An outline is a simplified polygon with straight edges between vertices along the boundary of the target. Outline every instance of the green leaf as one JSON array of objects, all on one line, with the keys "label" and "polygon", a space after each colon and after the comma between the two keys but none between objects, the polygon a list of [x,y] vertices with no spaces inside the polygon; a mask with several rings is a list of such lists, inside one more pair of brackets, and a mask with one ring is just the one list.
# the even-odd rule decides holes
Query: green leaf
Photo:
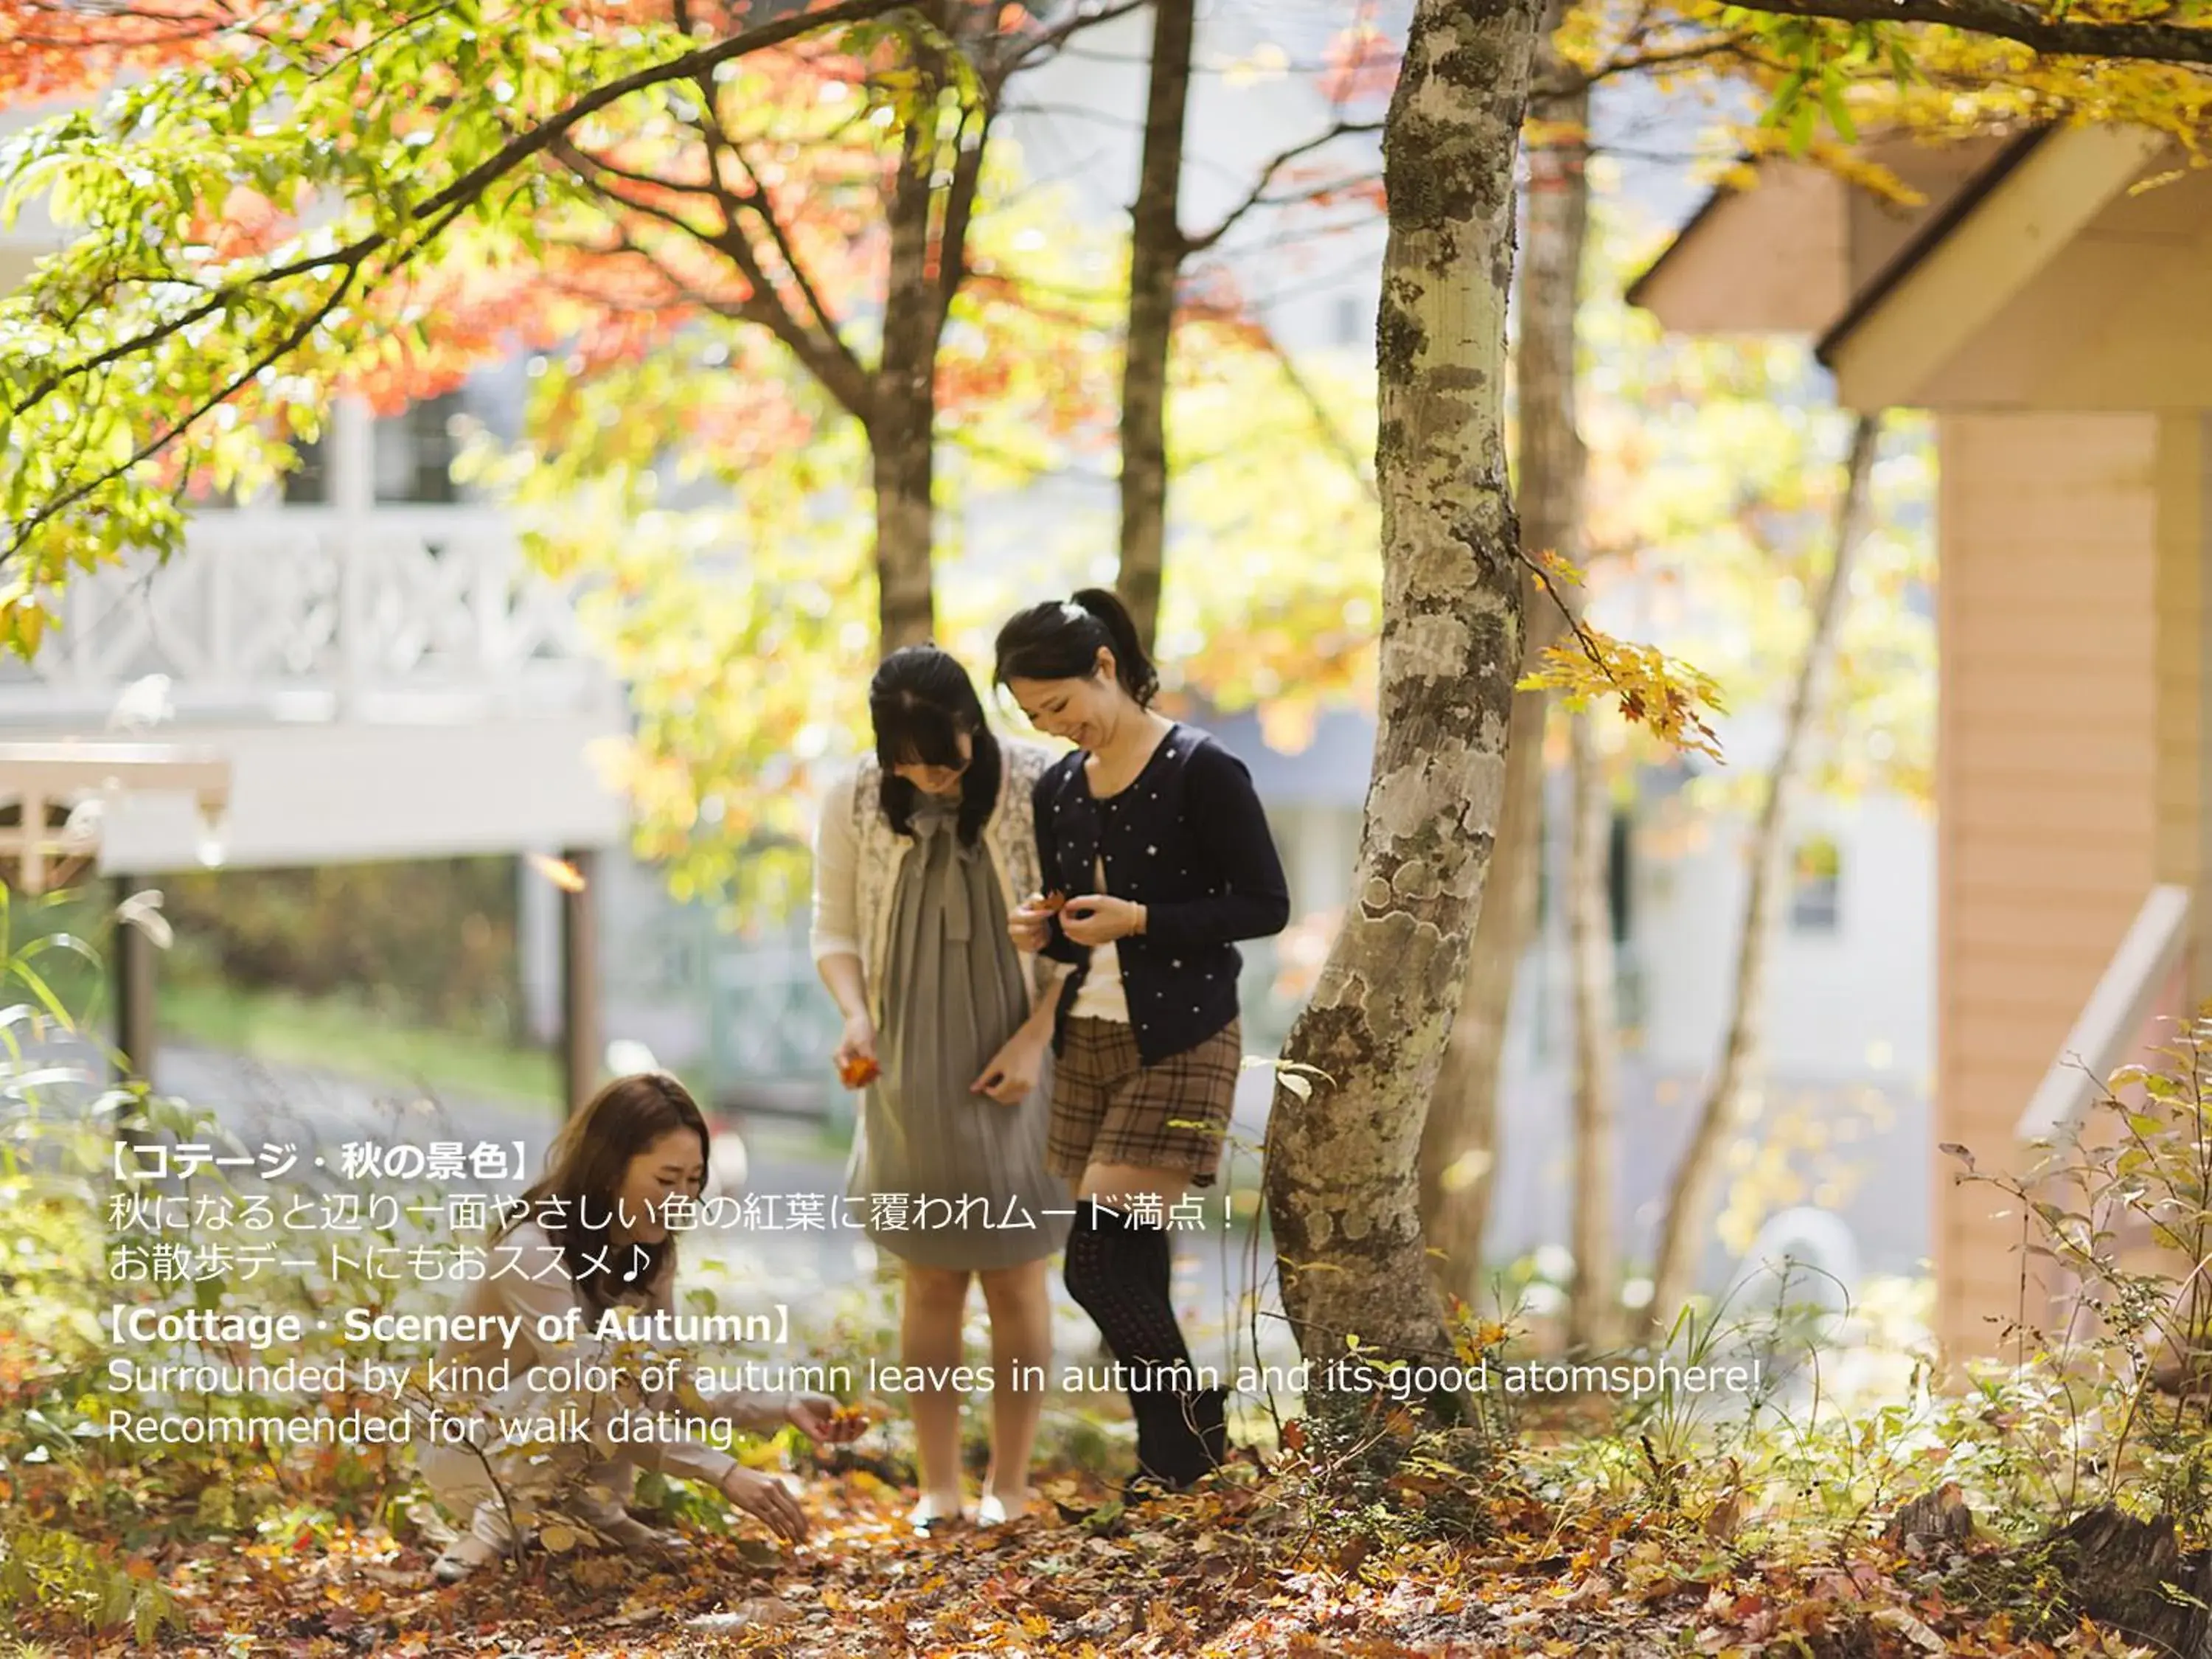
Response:
[{"label": "green leaf", "polygon": [[1832,75],[1824,76],[1821,88],[1821,100],[1832,127],[1841,140],[1847,143],[1856,143],[1857,132],[1847,109],[1839,77]]},{"label": "green leaf", "polygon": [[1790,114],[1788,121],[1788,144],[1793,155],[1802,156],[1809,151],[1816,133],[1820,111],[1814,101],[1801,95]]}]

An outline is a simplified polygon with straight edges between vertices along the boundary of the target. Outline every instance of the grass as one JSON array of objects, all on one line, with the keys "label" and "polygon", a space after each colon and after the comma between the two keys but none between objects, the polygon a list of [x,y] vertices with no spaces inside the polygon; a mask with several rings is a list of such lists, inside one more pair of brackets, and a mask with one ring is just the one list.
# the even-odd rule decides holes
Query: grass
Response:
[{"label": "grass", "polygon": [[282,994],[173,981],[162,987],[159,1012],[163,1035],[184,1042],[235,1053],[267,1064],[313,1068],[386,1084],[419,1084],[442,1092],[549,1104],[559,1102],[561,1085],[557,1060],[546,1050],[514,1048],[463,1032],[399,1025],[357,1001],[343,998],[305,999]]}]

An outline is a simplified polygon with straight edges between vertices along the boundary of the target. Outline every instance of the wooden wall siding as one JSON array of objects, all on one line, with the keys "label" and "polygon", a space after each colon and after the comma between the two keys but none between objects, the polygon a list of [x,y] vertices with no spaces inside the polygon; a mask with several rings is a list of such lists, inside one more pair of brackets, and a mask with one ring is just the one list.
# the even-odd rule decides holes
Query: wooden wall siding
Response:
[{"label": "wooden wall siding", "polygon": [[1760,165],[1752,188],[1721,193],[1637,289],[1637,301],[1673,332],[1728,336],[1759,333],[1814,334],[1841,312],[1848,301],[1842,183],[1832,174],[1808,164],[1778,161]]},{"label": "wooden wall siding", "polygon": [[[2155,615],[2160,421],[2150,415],[1972,414],[1942,416],[1938,882],[1937,1140],[1966,1144],[1987,1168],[2014,1165],[2016,1121],[2154,880],[2159,860],[2160,641]],[[1995,1352],[1996,1332],[1985,1316],[2010,1316],[2020,1304],[2019,1218],[1993,1218],[2008,1204],[1989,1188],[1955,1183],[1955,1164],[1933,1151],[1939,1335],[1954,1356]]]},{"label": "wooden wall siding", "polygon": [[[2212,829],[2204,799],[2212,781],[2204,761],[2209,732],[2205,706],[2212,684],[2204,669],[2204,656],[2212,641],[2206,568],[2212,562],[2212,511],[2208,511],[2208,491],[2212,491],[2212,419],[2191,410],[2160,419],[2157,457],[2157,697],[2156,859],[2160,878],[2204,892],[2207,837]],[[2185,990],[2191,1000],[2212,992],[2212,899],[2200,897],[2193,910],[2193,971]]]},{"label": "wooden wall siding", "polygon": [[1877,276],[1912,237],[2010,143],[2009,139],[1982,137],[1936,146],[1906,139],[1868,146],[1867,158],[1893,173],[1898,180],[1921,199],[1906,204],[1863,189],[1846,193],[1850,290],[1855,295]]},{"label": "wooden wall siding", "polygon": [[[2081,411],[2198,410],[2212,404],[2212,331],[2204,326],[2206,293],[2212,289],[2212,176],[2184,170],[2173,183],[2114,198],[2019,292],[1996,308],[1946,362],[1927,364],[1913,401],[1949,410]],[[2124,307],[2097,303],[2117,285],[2129,295]],[[2148,164],[2152,174],[2177,165],[2170,155]]]}]

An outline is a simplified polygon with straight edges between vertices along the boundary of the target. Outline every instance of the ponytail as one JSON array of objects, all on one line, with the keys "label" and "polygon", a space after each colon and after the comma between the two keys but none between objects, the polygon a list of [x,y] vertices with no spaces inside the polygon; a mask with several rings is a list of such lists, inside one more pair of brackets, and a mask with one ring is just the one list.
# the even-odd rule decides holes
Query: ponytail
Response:
[{"label": "ponytail", "polygon": [[1021,611],[1004,625],[997,637],[995,679],[1000,684],[1014,678],[1046,680],[1089,678],[1095,671],[1099,649],[1111,652],[1117,680],[1128,696],[1141,707],[1148,707],[1158,689],[1158,673],[1140,643],[1133,620],[1121,600],[1108,589],[1087,588],[1078,591],[1068,602],[1045,602]]}]

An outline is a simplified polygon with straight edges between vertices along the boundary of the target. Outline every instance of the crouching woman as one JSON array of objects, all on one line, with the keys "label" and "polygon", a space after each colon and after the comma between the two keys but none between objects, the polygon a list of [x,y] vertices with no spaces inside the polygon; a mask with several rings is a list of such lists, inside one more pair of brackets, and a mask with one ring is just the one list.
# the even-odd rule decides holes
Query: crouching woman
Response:
[{"label": "crouching woman", "polygon": [[[472,1343],[449,1342],[437,1356],[461,1378],[505,1377],[499,1391],[465,1403],[483,1425],[470,1443],[425,1446],[419,1464],[431,1493],[462,1530],[434,1565],[440,1582],[453,1583],[511,1550],[520,1530],[586,1530],[620,1549],[680,1546],[680,1540],[635,1521],[623,1507],[641,1469],[703,1482],[793,1542],[805,1539],[810,1525],[796,1498],[776,1476],[745,1468],[716,1443],[719,1426],[765,1434],[792,1423],[819,1443],[850,1438],[862,1425],[842,1419],[828,1395],[744,1391],[707,1397],[685,1386],[644,1393],[637,1357],[592,1335],[602,1315],[617,1307],[647,1312],[672,1311],[678,1253],[668,1211],[701,1199],[708,1165],[708,1127],[682,1084],[662,1073],[639,1073],[611,1080],[562,1129],[548,1152],[548,1168],[492,1242],[485,1277],[471,1284],[459,1309],[489,1334]],[[576,1387],[612,1376],[611,1387]]]}]

